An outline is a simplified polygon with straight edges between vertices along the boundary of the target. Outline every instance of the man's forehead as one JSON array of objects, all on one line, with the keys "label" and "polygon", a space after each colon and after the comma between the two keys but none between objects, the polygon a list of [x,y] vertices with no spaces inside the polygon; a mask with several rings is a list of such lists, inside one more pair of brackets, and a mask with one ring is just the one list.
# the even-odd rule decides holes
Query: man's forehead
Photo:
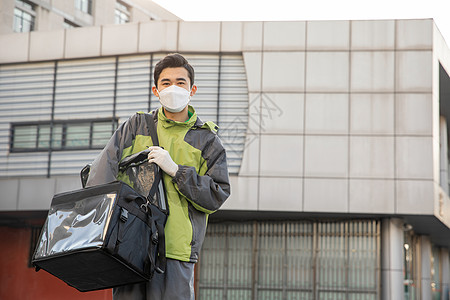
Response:
[{"label": "man's forehead", "polygon": [[167,68],[163,69],[159,77],[160,81],[167,80],[183,80],[187,81],[189,80],[189,76],[188,72],[185,68],[181,67],[177,67],[179,68]]}]

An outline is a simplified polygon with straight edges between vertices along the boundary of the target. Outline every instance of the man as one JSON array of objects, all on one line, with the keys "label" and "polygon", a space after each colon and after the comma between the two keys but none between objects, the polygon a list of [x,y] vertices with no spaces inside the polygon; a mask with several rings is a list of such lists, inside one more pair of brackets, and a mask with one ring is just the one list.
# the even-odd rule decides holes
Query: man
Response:
[{"label": "man", "polygon": [[208,215],[218,209],[230,195],[230,189],[225,150],[216,133],[217,127],[211,122],[202,122],[198,117],[193,107],[189,105],[190,98],[195,95],[197,88],[194,84],[194,70],[185,58],[179,54],[172,54],[165,57],[155,65],[154,76],[155,86],[151,89],[155,96],[159,98],[162,108],[157,110],[157,132],[160,146],[153,146],[142,113],[137,113],[118,128],[105,148],[93,163],[87,185],[93,185],[108,182],[116,179],[118,174],[118,163],[125,157],[148,148],[152,151],[148,155],[149,161],[157,164],[164,172],[163,179],[170,211],[165,228],[167,267],[164,274],[156,273],[150,283],[131,285],[115,288],[113,292],[113,299],[146,299],[159,300],[194,299],[193,281],[194,265],[198,258],[205,234]]}]

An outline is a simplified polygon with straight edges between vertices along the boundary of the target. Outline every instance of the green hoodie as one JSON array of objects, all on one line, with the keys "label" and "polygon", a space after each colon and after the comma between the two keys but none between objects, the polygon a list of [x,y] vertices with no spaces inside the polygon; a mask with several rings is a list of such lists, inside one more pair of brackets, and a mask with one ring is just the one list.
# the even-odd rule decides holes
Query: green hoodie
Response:
[{"label": "green hoodie", "polygon": [[[216,132],[218,127],[212,122],[203,123],[198,117],[193,107],[189,106],[189,120],[185,122],[179,122],[168,119],[164,114],[162,109],[157,110],[157,129],[159,145],[169,152],[170,156],[179,167],[176,175],[172,178],[165,173],[163,179],[166,190],[169,212],[165,229],[166,245],[166,257],[182,261],[196,262],[205,236],[208,215],[218,209],[230,195],[230,189],[225,150]],[[145,113],[137,113],[131,117],[119,127],[103,150],[92,164],[87,186],[109,182],[117,179],[129,183],[127,178],[118,172],[118,163],[124,158],[130,155],[141,151],[153,145],[146,121]]]}]

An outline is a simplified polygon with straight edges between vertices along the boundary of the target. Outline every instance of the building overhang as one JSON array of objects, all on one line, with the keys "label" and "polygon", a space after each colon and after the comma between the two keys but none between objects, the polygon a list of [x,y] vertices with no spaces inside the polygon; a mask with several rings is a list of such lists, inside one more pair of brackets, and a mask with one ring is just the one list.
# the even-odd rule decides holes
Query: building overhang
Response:
[{"label": "building overhang", "polygon": [[362,219],[376,219],[380,220],[388,218],[398,218],[403,220],[405,225],[405,231],[411,230],[416,234],[429,236],[433,244],[440,247],[450,248],[450,229],[434,215],[402,215],[396,214],[392,215],[386,214],[369,214],[347,213],[315,213],[311,212],[265,211],[249,211],[227,210],[220,210],[209,217],[210,222],[231,221],[239,222],[250,221],[273,221],[277,222],[286,221],[331,221],[338,221]]}]

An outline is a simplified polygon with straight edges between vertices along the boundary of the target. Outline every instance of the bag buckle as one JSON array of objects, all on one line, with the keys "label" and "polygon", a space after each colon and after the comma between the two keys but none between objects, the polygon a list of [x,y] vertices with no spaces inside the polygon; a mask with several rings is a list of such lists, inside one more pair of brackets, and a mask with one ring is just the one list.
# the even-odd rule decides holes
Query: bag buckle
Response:
[{"label": "bag buckle", "polygon": [[142,203],[140,207],[146,214],[148,211],[148,207],[150,203],[148,199],[147,200],[146,198],[147,202],[143,204]]},{"label": "bag buckle", "polygon": [[121,212],[120,219],[122,222],[126,222],[128,218],[128,211],[126,209],[122,208],[121,207]]},{"label": "bag buckle", "polygon": [[158,243],[159,235],[157,231],[156,231],[152,234],[151,239],[154,244],[157,244]]}]

